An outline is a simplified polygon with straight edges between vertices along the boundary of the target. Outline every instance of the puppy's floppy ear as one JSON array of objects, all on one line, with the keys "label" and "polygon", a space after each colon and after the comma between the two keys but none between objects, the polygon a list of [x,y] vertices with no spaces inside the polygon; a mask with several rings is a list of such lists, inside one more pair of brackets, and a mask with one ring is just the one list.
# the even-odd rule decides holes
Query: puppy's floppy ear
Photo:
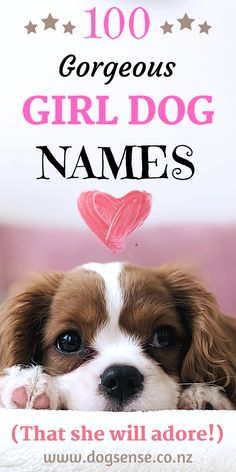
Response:
[{"label": "puppy's floppy ear", "polygon": [[177,311],[181,314],[182,318],[189,328],[192,338],[190,347],[183,362],[181,376],[181,381],[186,383],[205,382],[213,382],[224,387],[229,394],[234,395],[236,383],[236,366],[233,351],[232,342],[224,328],[224,317],[221,313],[216,301],[213,295],[207,291],[204,285],[192,275],[186,271],[178,268],[168,267],[164,267],[161,272],[174,300]]},{"label": "puppy's floppy ear", "polygon": [[63,273],[51,273],[39,275],[30,282],[20,288],[14,296],[10,296],[0,308],[0,368],[10,367],[15,364],[30,364],[34,361],[40,364],[40,358],[41,354],[40,349],[42,331],[44,323],[50,312],[50,308],[53,297],[57,290],[63,278]]}]

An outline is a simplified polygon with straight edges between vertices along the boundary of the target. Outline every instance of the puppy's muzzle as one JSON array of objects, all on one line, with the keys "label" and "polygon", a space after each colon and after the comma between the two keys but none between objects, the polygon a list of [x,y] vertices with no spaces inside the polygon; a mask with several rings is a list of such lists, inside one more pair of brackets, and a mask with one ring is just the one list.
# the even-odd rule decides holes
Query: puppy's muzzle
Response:
[{"label": "puppy's muzzle", "polygon": [[142,375],[137,368],[131,366],[125,365],[114,365],[107,368],[104,372],[101,377],[101,388],[105,395],[114,401],[118,402],[119,404],[123,404],[130,400],[138,394],[140,393],[143,388],[143,383],[144,379]]}]

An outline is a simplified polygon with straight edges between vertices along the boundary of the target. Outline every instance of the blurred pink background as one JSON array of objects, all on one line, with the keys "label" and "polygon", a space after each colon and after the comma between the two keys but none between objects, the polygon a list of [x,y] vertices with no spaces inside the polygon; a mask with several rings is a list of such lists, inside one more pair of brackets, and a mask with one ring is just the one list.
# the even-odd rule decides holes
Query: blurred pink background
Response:
[{"label": "blurred pink background", "polygon": [[2,295],[3,297],[11,284],[25,277],[28,272],[50,270],[66,270],[87,262],[108,262],[116,260],[147,266],[175,262],[190,267],[206,282],[207,286],[216,296],[223,313],[236,317],[236,289],[235,285],[236,275],[236,253],[235,249],[236,235],[236,225],[213,226],[201,225],[182,225],[177,226],[143,227],[128,238],[124,250],[114,254],[101,243],[90,231],[34,228],[35,229],[6,226],[0,226],[0,280]]}]

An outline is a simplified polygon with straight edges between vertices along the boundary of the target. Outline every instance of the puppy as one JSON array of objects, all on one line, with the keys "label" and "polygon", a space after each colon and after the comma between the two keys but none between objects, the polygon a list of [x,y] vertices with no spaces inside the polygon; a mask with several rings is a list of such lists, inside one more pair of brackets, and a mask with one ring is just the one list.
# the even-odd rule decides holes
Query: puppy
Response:
[{"label": "puppy", "polygon": [[7,300],[0,310],[0,365],[2,372],[0,379],[0,390],[1,406],[11,408],[31,408],[124,411],[171,409],[179,408],[192,409],[234,409],[236,402],[236,320],[222,315],[214,298],[199,281],[183,270],[174,267],[144,268],[118,263],[102,264],[92,263],[76,268],[68,273],[52,273],[41,275]]}]

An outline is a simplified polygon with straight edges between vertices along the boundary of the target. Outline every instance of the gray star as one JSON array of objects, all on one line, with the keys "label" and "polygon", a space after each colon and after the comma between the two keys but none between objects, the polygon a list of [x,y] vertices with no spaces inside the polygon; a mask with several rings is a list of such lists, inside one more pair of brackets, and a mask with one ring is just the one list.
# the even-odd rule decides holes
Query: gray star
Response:
[{"label": "gray star", "polygon": [[164,24],[165,25],[160,26],[161,29],[163,29],[163,34],[170,33],[172,33],[172,29],[174,25],[173,24],[169,24],[166,20]]},{"label": "gray star", "polygon": [[195,19],[189,18],[186,12],[184,16],[184,17],[177,20],[180,22],[181,26],[180,30],[187,28],[187,29],[192,30],[192,26],[191,28],[192,23],[196,20]]},{"label": "gray star", "polygon": [[44,22],[45,26],[44,28],[45,30],[50,28],[56,30],[56,29],[55,25],[57,21],[60,21],[57,19],[52,17],[51,13],[50,13],[47,18],[41,20]]},{"label": "gray star", "polygon": [[33,24],[30,20],[28,24],[29,25],[27,25],[23,27],[27,29],[27,34],[34,33],[36,33],[36,27],[39,25],[35,24]]},{"label": "gray star", "polygon": [[70,20],[67,24],[63,25],[64,29],[64,33],[68,33],[73,34],[73,29],[77,27],[75,25],[74,27],[71,23],[71,22]]},{"label": "gray star", "polygon": [[202,24],[199,24],[200,29],[200,33],[204,33],[209,34],[209,30],[213,27],[209,25],[208,25],[206,21]]}]

